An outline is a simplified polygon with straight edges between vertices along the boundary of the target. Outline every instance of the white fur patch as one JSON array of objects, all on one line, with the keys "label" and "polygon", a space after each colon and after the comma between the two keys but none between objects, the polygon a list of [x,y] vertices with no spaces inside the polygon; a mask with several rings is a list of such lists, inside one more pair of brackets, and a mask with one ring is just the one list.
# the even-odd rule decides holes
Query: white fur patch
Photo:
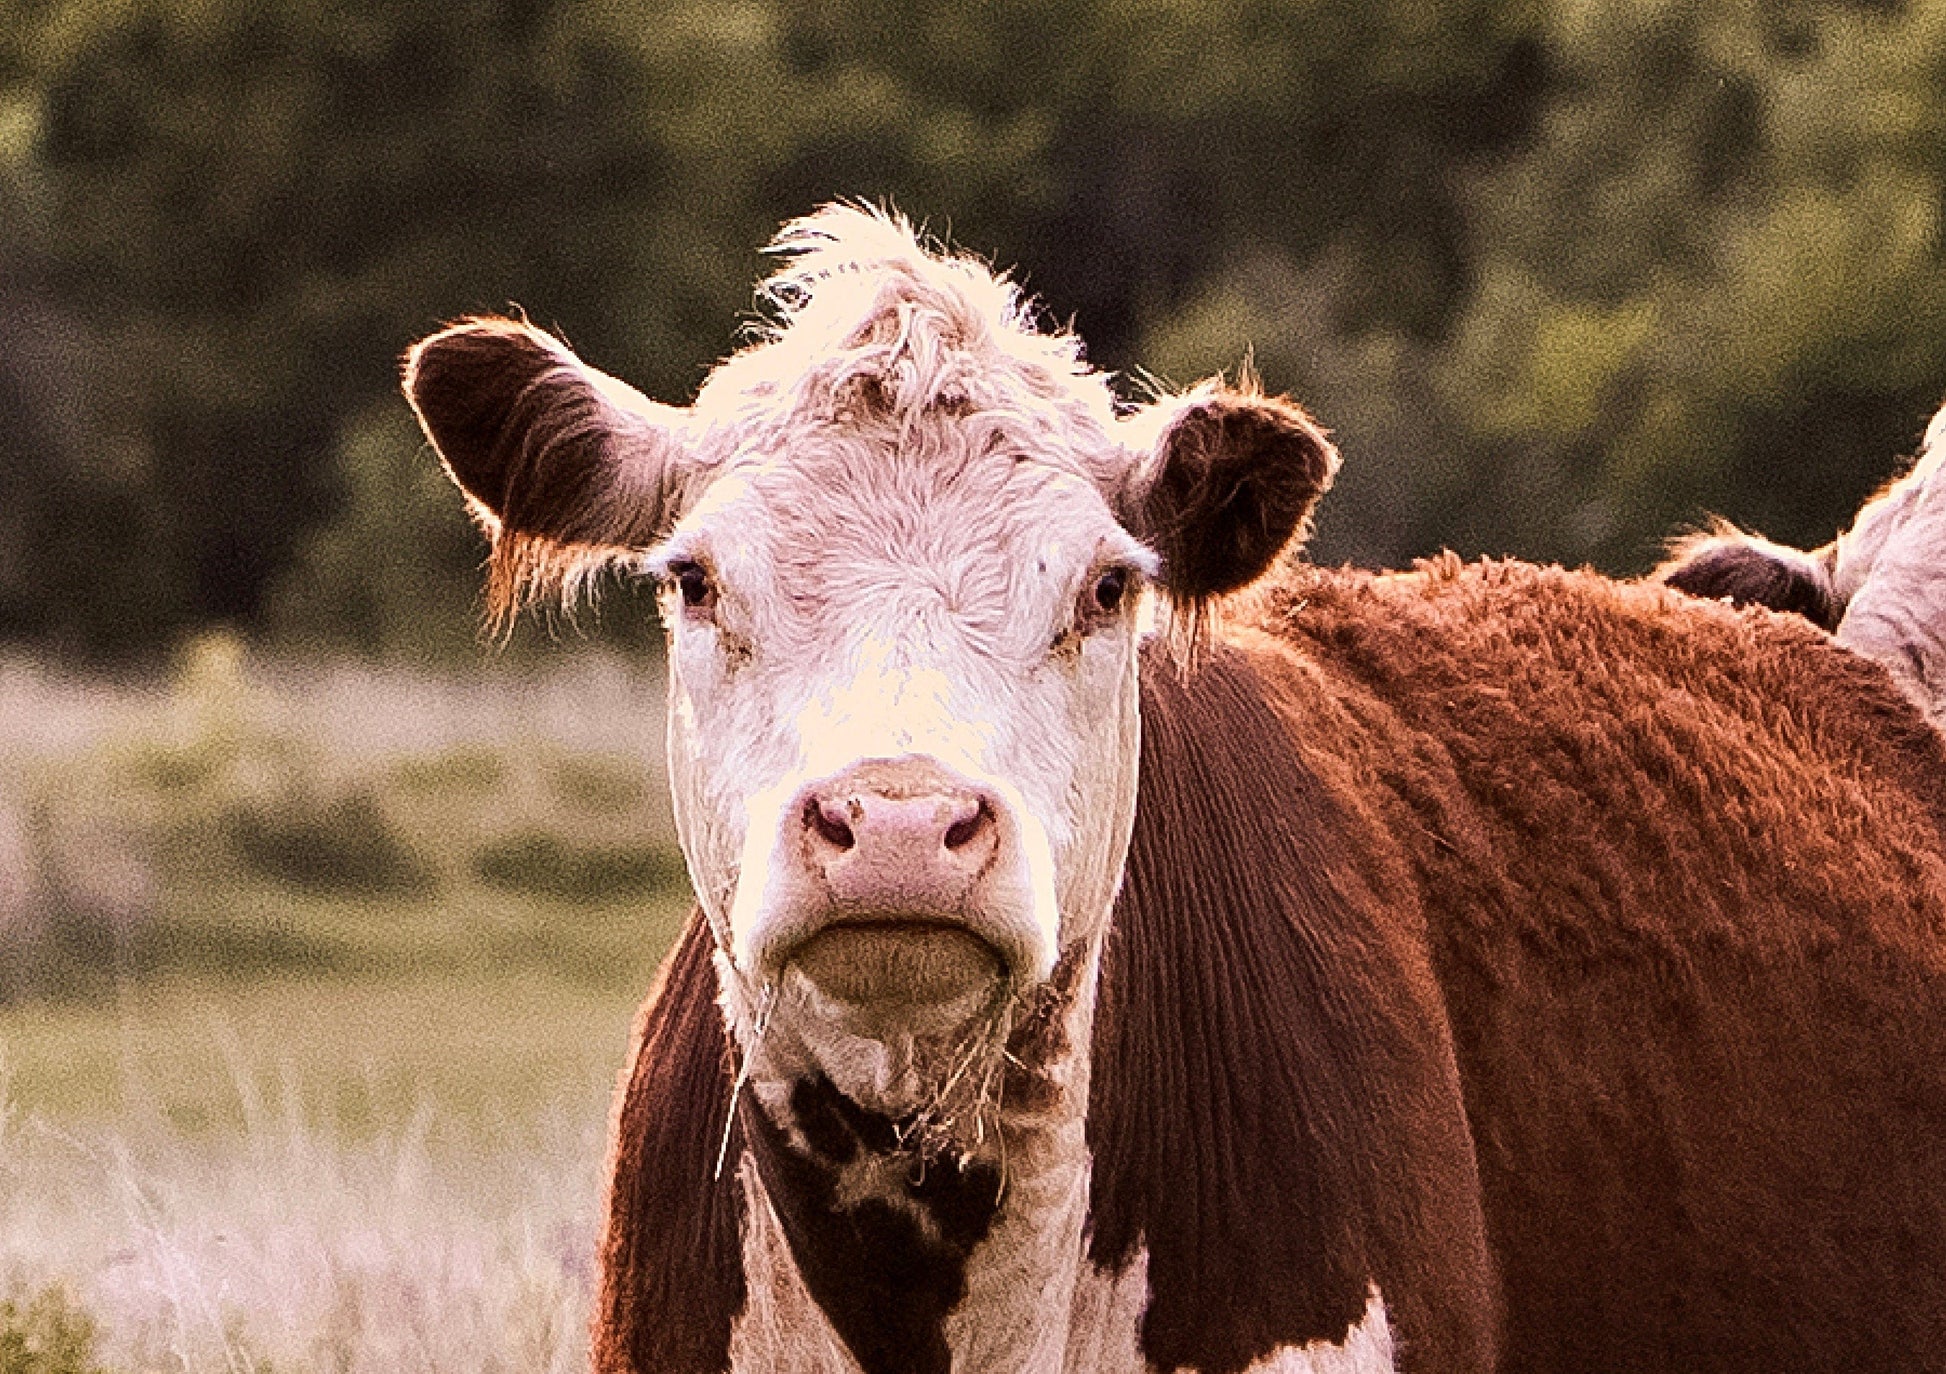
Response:
[{"label": "white fur patch", "polygon": [[[1089,1269],[1076,1289],[1064,1374],[1125,1374],[1148,1369],[1139,1346],[1140,1321],[1148,1299],[1148,1252],[1142,1248],[1124,1271],[1111,1277]],[[1246,1374],[1395,1374],[1395,1349],[1383,1298],[1375,1283],[1371,1286],[1363,1313],[1341,1342],[1316,1342],[1279,1349],[1250,1365]]]},{"label": "white fur patch", "polygon": [[1929,425],[1925,448],[1912,471],[1863,508],[1851,530],[1839,538],[1834,583],[1847,608],[1836,635],[1841,643],[1884,664],[1904,691],[1916,701],[1936,726],[1946,727],[1946,440],[1946,408]]}]

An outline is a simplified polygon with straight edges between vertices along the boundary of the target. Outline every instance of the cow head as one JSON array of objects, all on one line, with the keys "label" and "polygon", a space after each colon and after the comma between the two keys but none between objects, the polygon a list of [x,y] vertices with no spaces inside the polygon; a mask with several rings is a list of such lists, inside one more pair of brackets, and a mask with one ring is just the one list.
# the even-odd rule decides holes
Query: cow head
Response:
[{"label": "cow head", "polygon": [[408,357],[405,388],[439,454],[493,540],[491,603],[499,614],[619,561],[659,580],[670,677],[668,743],[677,822],[693,885],[714,932],[730,1023],[746,1056],[759,1046],[776,1074],[819,1072],[868,1109],[908,1113],[981,1045],[1002,1044],[1007,1017],[1061,966],[1090,970],[1119,882],[1136,801],[1138,728],[1137,643],[1157,594],[1179,621],[1259,576],[1301,528],[1337,461],[1323,435],[1294,404],[1214,383],[1125,412],[1069,335],[1038,330],[1015,288],[974,261],[926,250],[901,220],[844,206],[793,223],[773,245],[785,263],[765,286],[776,322],[757,343],[720,364],[687,409],[654,404],[522,322],[469,320],[421,342]]}]

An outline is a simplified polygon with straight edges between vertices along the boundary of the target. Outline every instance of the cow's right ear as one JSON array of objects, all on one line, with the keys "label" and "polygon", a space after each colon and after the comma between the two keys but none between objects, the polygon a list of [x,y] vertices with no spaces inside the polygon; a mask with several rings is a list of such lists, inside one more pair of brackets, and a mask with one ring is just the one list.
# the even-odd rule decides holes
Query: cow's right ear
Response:
[{"label": "cow's right ear", "polygon": [[489,617],[500,622],[534,598],[570,591],[588,572],[659,540],[675,520],[678,491],[690,466],[683,443],[684,411],[650,401],[631,387],[584,364],[561,342],[523,321],[472,317],[414,344],[404,359],[403,389],[430,441],[493,545],[488,586]]},{"label": "cow's right ear", "polygon": [[1211,381],[1183,395],[1159,400],[1126,419],[1127,438],[1138,452],[1124,504],[1127,523],[1160,555],[1162,585],[1178,605],[1194,609],[1260,578],[1283,549],[1304,534],[1310,513],[1334,476],[1339,457],[1324,433],[1301,408],[1287,398],[1265,395],[1247,380],[1238,388]]}]

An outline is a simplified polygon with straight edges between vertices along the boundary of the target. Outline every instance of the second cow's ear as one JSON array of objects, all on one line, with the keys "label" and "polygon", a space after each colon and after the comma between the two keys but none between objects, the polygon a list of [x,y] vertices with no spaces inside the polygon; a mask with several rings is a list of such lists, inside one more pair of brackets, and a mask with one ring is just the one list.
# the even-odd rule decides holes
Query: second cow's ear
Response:
[{"label": "second cow's ear", "polygon": [[576,575],[624,551],[654,544],[676,519],[676,499],[689,465],[682,440],[684,411],[651,402],[628,386],[582,363],[564,344],[520,320],[474,317],[415,344],[405,358],[403,388],[430,441],[492,542],[488,612],[501,620],[530,598],[571,587]]},{"label": "second cow's ear", "polygon": [[1147,455],[1139,455],[1126,515],[1131,526],[1161,557],[1161,583],[1174,600],[1194,606],[1246,586],[1264,574],[1282,550],[1305,533],[1309,515],[1335,475],[1339,456],[1323,432],[1295,402],[1210,382],[1185,395],[1159,401],[1130,422],[1153,437]]}]

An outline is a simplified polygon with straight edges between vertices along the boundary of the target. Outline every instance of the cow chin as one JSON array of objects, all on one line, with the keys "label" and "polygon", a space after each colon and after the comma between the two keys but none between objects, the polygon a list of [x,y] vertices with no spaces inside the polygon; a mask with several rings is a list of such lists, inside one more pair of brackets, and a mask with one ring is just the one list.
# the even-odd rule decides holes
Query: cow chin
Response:
[{"label": "cow chin", "polygon": [[932,919],[888,918],[832,922],[797,944],[784,958],[765,1039],[793,1042],[843,1094],[865,1108],[901,1117],[940,1101],[959,1080],[986,1076],[972,1068],[996,1057],[1005,1039],[1005,1011],[1013,1000],[1014,980],[1003,952],[965,924]]},{"label": "cow chin", "polygon": [[897,918],[833,923],[815,934],[797,949],[787,964],[839,1018],[895,1027],[952,1023],[991,1001],[1006,976],[1005,961],[995,946],[962,924]]}]

